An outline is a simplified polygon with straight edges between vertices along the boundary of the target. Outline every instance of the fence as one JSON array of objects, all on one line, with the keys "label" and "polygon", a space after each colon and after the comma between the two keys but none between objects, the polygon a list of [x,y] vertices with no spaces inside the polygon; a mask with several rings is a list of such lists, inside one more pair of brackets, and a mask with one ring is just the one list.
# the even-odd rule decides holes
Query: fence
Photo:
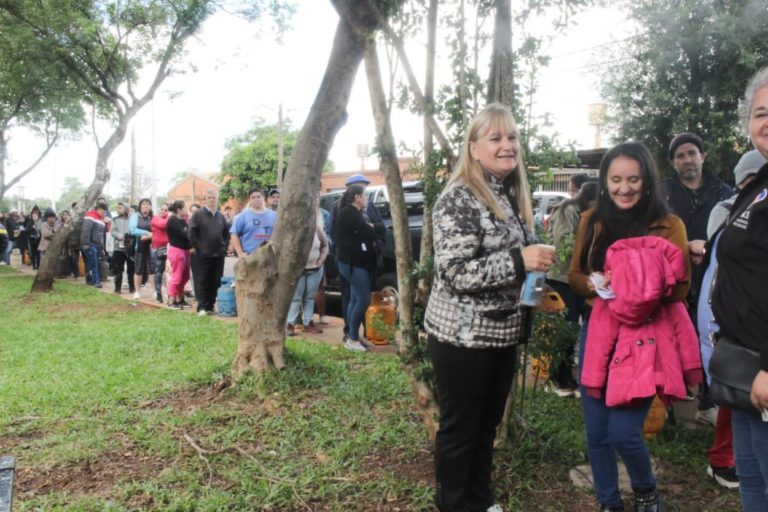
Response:
[{"label": "fence", "polygon": [[554,169],[549,172],[551,173],[537,172],[534,174],[539,178],[537,190],[542,191],[546,191],[569,192],[569,183],[572,176],[580,174],[586,174],[591,177],[597,178],[599,169],[567,168],[565,169]]}]

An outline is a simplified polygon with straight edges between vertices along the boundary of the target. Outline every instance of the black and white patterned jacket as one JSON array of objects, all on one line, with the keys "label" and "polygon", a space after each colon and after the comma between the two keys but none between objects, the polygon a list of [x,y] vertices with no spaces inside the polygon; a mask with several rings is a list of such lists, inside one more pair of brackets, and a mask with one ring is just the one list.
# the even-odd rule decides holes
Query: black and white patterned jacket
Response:
[{"label": "black and white patterned jacket", "polygon": [[521,250],[532,238],[525,224],[512,205],[500,180],[486,173],[486,177],[492,190],[496,193],[500,206],[508,215],[508,221],[501,221],[486,207],[482,205],[461,181],[453,182],[439,197],[434,210],[435,281],[428,303],[425,319],[426,332],[440,341],[469,348],[501,348],[525,342],[531,309],[519,303],[520,291],[526,275]]}]

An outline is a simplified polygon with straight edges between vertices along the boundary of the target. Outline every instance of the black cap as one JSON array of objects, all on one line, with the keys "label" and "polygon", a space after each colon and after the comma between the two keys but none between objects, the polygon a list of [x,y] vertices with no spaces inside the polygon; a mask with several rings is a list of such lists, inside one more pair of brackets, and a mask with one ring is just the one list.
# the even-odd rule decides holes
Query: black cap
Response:
[{"label": "black cap", "polygon": [[274,195],[275,194],[279,194],[280,192],[281,191],[277,188],[273,188],[269,190],[267,194],[267,197],[270,197]]},{"label": "black cap", "polygon": [[677,135],[673,138],[670,144],[669,149],[668,156],[670,160],[673,160],[676,149],[680,146],[686,143],[691,143],[697,146],[700,152],[703,153],[703,142],[701,138],[697,135],[693,133],[689,132],[685,132]]}]

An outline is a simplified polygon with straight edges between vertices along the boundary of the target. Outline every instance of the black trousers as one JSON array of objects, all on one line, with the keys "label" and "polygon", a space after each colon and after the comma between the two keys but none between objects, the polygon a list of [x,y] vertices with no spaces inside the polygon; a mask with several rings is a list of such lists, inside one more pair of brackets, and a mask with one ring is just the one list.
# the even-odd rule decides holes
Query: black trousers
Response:
[{"label": "black trousers", "polygon": [[440,424],[436,439],[435,458],[437,489],[437,506],[443,512],[484,512],[495,503],[491,482],[493,447],[496,428],[500,422],[515,373],[517,358],[516,346],[499,349],[476,349],[464,348],[441,342],[430,336],[428,340],[428,348],[436,375],[440,413]]},{"label": "black trousers", "polygon": [[218,289],[221,284],[221,278],[223,274],[225,260],[223,256],[219,257],[209,257],[197,254],[195,259],[195,263],[196,270],[194,274],[195,295],[197,299],[197,311],[213,311],[214,306]]},{"label": "black trousers", "polygon": [[114,283],[116,292],[121,292],[124,267],[126,271],[126,278],[128,282],[130,294],[135,292],[134,273],[134,263],[133,259],[127,256],[125,251],[115,250],[112,255],[112,266],[114,274]]}]

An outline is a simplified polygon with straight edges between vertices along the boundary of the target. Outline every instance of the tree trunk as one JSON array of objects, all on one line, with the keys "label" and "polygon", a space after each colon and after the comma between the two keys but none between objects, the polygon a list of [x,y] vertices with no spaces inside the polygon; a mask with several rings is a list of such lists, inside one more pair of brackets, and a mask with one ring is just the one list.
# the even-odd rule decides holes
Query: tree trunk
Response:
[{"label": "tree trunk", "polygon": [[[426,70],[424,90],[424,98],[426,106],[429,112],[433,112],[437,22],[438,6],[438,0],[430,0],[427,19],[427,31]],[[425,199],[423,214],[419,265],[421,269],[428,268],[433,255],[433,222],[432,217],[433,203],[431,194],[425,194]],[[426,187],[435,186],[436,178],[436,165],[432,162],[433,144],[433,135],[431,125],[425,119],[423,129],[424,137],[423,141],[425,166],[424,171],[424,182]],[[431,291],[433,280],[432,271],[422,274],[419,280],[414,301],[425,309],[428,298]]]},{"label": "tree trunk", "polygon": [[[488,94],[488,101],[502,103],[514,111],[514,79],[513,70],[511,14],[511,0],[496,0],[496,13],[494,35],[494,43]],[[513,413],[515,400],[515,386],[513,385],[508,396],[502,421],[497,429],[495,444],[500,445],[506,441],[511,421],[515,421]]]},{"label": "tree trunk", "polygon": [[74,225],[101,194],[103,189],[111,176],[107,164],[109,158],[125,137],[128,122],[138,112],[139,108],[128,110],[129,114],[121,118],[114,132],[103,146],[99,148],[96,163],[94,180],[86,191],[80,204],[80,208],[76,208],[71,211],[72,219],[70,224],[56,233],[42,259],[31,288],[31,292],[45,292],[52,291],[55,275],[58,268],[59,256]]},{"label": "tree trunk", "polygon": [[[386,98],[382,83],[375,39],[371,38],[368,42],[365,54],[366,74],[368,82],[377,135],[377,145],[380,161],[380,165],[385,177],[390,203],[394,234],[399,296],[398,310],[401,335],[399,339],[398,352],[404,358],[418,342],[418,332],[413,322],[414,293],[415,289],[410,270],[412,258],[409,223],[397,157],[395,140],[391,129],[390,114],[386,107]],[[436,417],[438,411],[435,398],[429,385],[414,378],[415,373],[412,365],[407,364],[406,369],[410,375],[419,414],[427,426],[431,440],[434,441],[437,429]]]},{"label": "tree trunk", "polygon": [[238,379],[251,371],[260,374],[272,367],[280,369],[285,366],[284,356],[285,324],[288,309],[299,277],[305,265],[311,245],[314,230],[315,198],[319,190],[321,173],[336,134],[347,119],[346,108],[356,73],[363,56],[367,37],[377,28],[377,19],[367,2],[356,2],[352,0],[333,0],[334,5],[340,17],[325,74],[318,93],[291,155],[286,172],[275,229],[270,241],[254,253],[238,261],[235,268],[239,320],[239,343],[231,368],[233,378]]},{"label": "tree trunk", "polygon": [[513,109],[515,100],[513,58],[512,51],[511,0],[496,0],[496,11],[492,59],[488,90],[488,102],[499,102]]},{"label": "tree trunk", "polygon": [[377,136],[376,141],[381,169],[384,175],[389,198],[395,247],[396,267],[398,279],[399,302],[398,309],[401,331],[399,351],[402,356],[415,344],[417,334],[414,329],[413,320],[413,281],[410,276],[412,256],[410,233],[408,219],[396,149],[396,143],[391,129],[390,114],[386,106],[386,98],[381,78],[375,39],[369,39],[365,53],[365,66]]}]

